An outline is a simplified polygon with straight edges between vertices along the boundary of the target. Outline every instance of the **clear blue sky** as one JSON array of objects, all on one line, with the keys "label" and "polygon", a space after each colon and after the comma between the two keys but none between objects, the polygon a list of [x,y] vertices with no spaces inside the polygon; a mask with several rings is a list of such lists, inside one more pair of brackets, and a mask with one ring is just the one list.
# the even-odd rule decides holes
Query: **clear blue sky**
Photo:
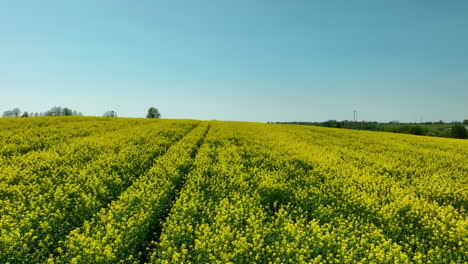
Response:
[{"label": "clear blue sky", "polygon": [[359,119],[385,121],[395,120],[411,121],[456,120],[468,119],[468,1],[396,0],[311,1],[247,0],[223,1],[134,1],[108,0],[50,1],[0,0],[0,112],[17,106],[26,111],[44,111],[56,105],[77,109],[87,115],[101,115],[107,110],[115,110],[120,116],[143,117],[150,106],[157,106],[165,118],[180,118],[258,121],[314,121],[353,119],[353,109],[358,109]]}]

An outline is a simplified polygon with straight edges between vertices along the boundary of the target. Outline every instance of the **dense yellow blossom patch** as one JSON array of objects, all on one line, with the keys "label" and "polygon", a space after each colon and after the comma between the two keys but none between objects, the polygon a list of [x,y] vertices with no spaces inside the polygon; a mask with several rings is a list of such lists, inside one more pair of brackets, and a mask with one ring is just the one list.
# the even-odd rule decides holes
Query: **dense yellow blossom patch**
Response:
[{"label": "dense yellow blossom patch", "polygon": [[466,263],[468,236],[467,206],[468,202],[468,141],[463,140],[304,126],[214,121],[123,119],[73,117],[64,118],[0,119],[0,262],[11,263]]}]

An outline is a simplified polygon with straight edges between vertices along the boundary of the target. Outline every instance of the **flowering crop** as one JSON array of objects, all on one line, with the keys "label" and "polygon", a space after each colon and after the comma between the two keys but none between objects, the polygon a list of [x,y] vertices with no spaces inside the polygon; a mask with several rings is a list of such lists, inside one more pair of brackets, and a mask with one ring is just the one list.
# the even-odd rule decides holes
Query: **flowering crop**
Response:
[{"label": "flowering crop", "polygon": [[[115,119],[77,117],[71,118],[0,119],[0,157],[0,259],[7,263],[332,263],[467,263],[468,224],[466,211],[468,203],[468,141],[377,132],[334,129],[318,127],[232,122],[177,120]],[[31,139],[22,139],[21,134]]]}]

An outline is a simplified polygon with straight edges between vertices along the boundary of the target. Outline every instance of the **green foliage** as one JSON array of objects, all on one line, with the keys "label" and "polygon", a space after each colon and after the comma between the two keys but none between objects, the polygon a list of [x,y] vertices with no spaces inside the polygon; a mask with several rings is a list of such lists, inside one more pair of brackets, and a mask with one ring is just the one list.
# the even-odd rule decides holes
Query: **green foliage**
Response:
[{"label": "green foliage", "polygon": [[65,116],[69,116],[73,115],[73,111],[70,109],[65,107],[65,108],[62,109],[61,115]]},{"label": "green foliage", "polygon": [[420,126],[411,126],[409,132],[411,133],[409,134],[418,135],[423,135],[425,134],[423,128]]},{"label": "green foliage", "polygon": [[21,112],[22,112],[19,108],[15,108],[12,110],[8,110],[3,112],[2,116],[5,117],[19,117],[21,116]]},{"label": "green foliage", "polygon": [[454,124],[458,124],[461,122],[444,123],[443,121],[433,122],[428,122],[416,124],[411,124],[401,123],[394,121],[387,123],[379,123],[372,121],[358,121],[360,122],[350,121],[346,120],[338,122],[335,120],[329,120],[324,122],[280,122],[279,124],[313,125],[316,126],[331,127],[353,129],[361,130],[380,131],[388,132],[409,134],[418,135],[423,135],[441,137],[454,137],[451,133],[451,128]]},{"label": "green foliage", "polygon": [[54,106],[56,107],[53,107],[49,110],[42,114],[45,116],[81,116],[82,114],[82,113],[72,110],[68,108],[67,107],[63,108],[59,106]]},{"label": "green foliage", "polygon": [[467,137],[467,130],[464,125],[456,125],[451,127],[451,136],[454,138],[466,139]]},{"label": "green foliage", "polygon": [[158,110],[158,109],[154,107],[150,107],[148,110],[148,112],[146,116],[146,118],[160,118],[161,116],[161,115]]},{"label": "green foliage", "polygon": [[104,117],[117,117],[117,112],[112,110],[108,111],[106,111],[103,116]]}]

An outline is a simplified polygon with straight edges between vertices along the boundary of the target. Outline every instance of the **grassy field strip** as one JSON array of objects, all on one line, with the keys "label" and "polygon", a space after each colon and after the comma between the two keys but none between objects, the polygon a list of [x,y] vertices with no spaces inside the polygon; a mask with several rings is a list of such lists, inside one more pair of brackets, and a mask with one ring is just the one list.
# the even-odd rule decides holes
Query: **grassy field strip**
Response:
[{"label": "grassy field strip", "polygon": [[[58,123],[56,118],[50,118],[43,117],[35,119],[33,117],[29,122],[22,119],[13,119],[8,123],[17,123],[21,125],[14,129],[1,127],[7,122],[0,122],[0,155],[1,159],[6,160],[15,161],[28,152],[46,149],[58,145],[66,143],[73,139],[111,131],[115,131],[120,128],[131,126],[131,123],[126,120],[121,120],[117,121],[101,118],[61,118]],[[136,123],[145,123],[140,121]]]},{"label": "grassy field strip", "polygon": [[[0,259],[17,262],[21,260],[28,262],[36,262],[48,257],[62,242],[63,238],[73,229],[81,224],[118,195],[130,185],[132,181],[145,172],[151,167],[155,158],[163,154],[173,144],[179,140],[199,123],[195,121],[181,123],[177,122],[167,121],[121,130],[109,139],[100,138],[96,141],[84,139],[81,143],[74,146],[69,146],[68,158],[77,159],[92,160],[68,168],[66,159],[59,164],[55,164],[51,161],[45,162],[49,167],[41,171],[34,171],[29,176],[40,178],[39,184],[29,181],[24,185],[6,186],[7,190],[2,190],[2,217],[0,221],[0,230],[4,231],[1,237]],[[31,164],[32,170],[37,169],[37,165]],[[52,160],[61,156],[51,156]],[[96,148],[92,145],[102,145]]]},{"label": "grassy field strip", "polygon": [[159,235],[160,221],[164,221],[165,216],[178,192],[185,182],[185,178],[192,166],[193,161],[209,129],[209,123],[203,123],[175,145],[163,156],[159,158],[148,172],[137,180],[116,200],[112,202],[108,208],[103,209],[93,217],[90,221],[86,221],[82,227],[76,229],[68,235],[63,249],[63,253],[55,258],[55,262],[66,263],[116,263],[120,260],[135,261],[142,257],[142,252],[151,245],[151,240]]}]

